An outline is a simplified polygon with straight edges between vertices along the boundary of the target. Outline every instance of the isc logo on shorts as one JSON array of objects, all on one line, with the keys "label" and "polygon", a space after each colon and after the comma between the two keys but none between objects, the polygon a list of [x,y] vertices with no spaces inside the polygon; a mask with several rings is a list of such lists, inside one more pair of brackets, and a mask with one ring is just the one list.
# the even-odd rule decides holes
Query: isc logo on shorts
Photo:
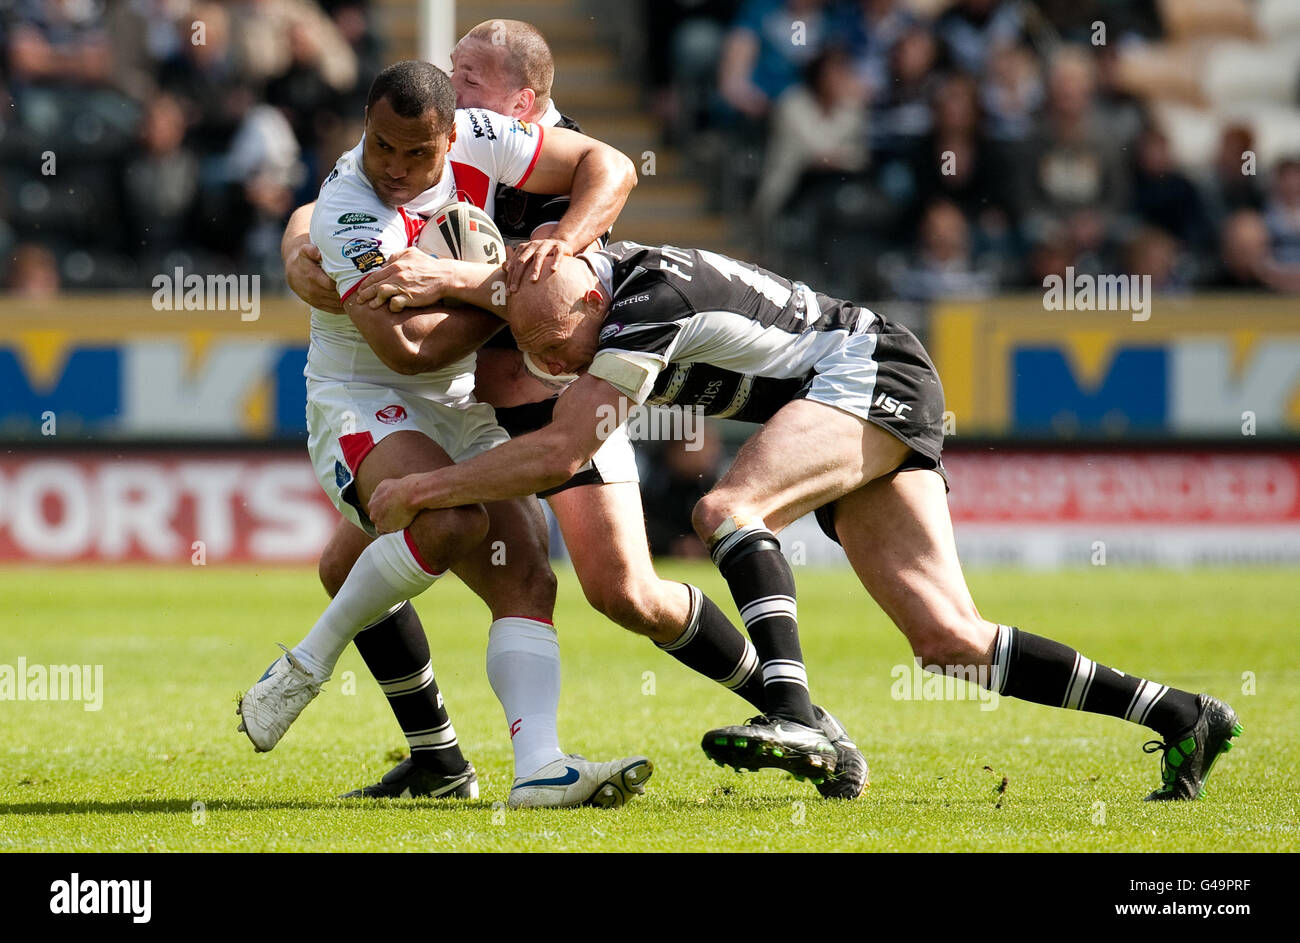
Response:
[{"label": "isc logo on shorts", "polygon": [[910,404],[906,404],[899,401],[892,397],[882,393],[876,399],[872,405],[888,413],[895,414],[899,419],[904,418],[904,413],[912,408]]},{"label": "isc logo on shorts", "polygon": [[375,414],[377,419],[386,424],[397,424],[407,420],[407,411],[400,405],[394,404],[385,407],[379,410]]}]

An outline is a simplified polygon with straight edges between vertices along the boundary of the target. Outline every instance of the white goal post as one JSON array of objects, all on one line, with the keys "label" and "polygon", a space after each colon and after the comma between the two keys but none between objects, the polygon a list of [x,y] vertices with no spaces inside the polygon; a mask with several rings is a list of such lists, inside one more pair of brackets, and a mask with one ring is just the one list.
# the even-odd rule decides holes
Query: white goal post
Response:
[{"label": "white goal post", "polygon": [[419,14],[418,52],[419,58],[446,70],[450,69],[450,52],[456,42],[456,0],[418,0]]}]

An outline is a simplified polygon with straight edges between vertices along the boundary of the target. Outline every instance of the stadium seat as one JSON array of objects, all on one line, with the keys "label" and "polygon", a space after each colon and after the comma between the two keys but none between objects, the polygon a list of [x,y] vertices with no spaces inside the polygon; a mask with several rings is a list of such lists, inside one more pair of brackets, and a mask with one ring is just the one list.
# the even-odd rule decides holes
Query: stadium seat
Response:
[{"label": "stadium seat", "polygon": [[1235,41],[1217,43],[1209,52],[1204,64],[1202,85],[1205,97],[1212,105],[1221,108],[1241,103],[1291,103],[1294,99],[1297,77],[1300,73],[1300,43],[1293,42],[1265,45]]},{"label": "stadium seat", "polygon": [[1159,7],[1161,19],[1168,35],[1174,39],[1184,40],[1200,36],[1235,37],[1250,39],[1257,37],[1256,25],[1251,5],[1247,0],[1161,0]]},{"label": "stadium seat", "polygon": [[1300,35],[1300,5],[1293,0],[1256,0],[1255,19],[1258,30],[1261,35],[1274,40]]}]

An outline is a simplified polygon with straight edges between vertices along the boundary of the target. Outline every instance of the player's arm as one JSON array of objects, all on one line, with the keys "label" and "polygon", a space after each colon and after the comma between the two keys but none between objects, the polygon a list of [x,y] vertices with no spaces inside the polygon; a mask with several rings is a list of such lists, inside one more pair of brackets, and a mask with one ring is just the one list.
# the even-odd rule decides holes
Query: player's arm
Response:
[{"label": "player's arm", "polygon": [[539,430],[514,439],[469,460],[432,472],[415,474],[381,482],[370,500],[369,516],[381,532],[394,532],[406,526],[422,508],[443,508],[530,495],[558,485],[569,479],[599,448],[627,414],[626,398],[606,381],[587,375],[574,382],[557,400],[551,423]]},{"label": "player's arm", "polygon": [[635,166],[629,158],[610,146],[587,136],[564,128],[552,127],[545,130],[534,167],[519,187],[527,192],[547,194],[570,194],[569,206],[555,228],[544,238],[536,237],[516,248],[509,261],[510,290],[514,290],[527,272],[534,281],[539,278],[546,259],[551,256],[553,269],[560,254],[578,254],[611,228],[637,181]]},{"label": "player's arm", "polygon": [[374,308],[400,311],[406,308],[432,305],[447,299],[496,313],[504,319],[507,299],[503,266],[436,257],[416,248],[409,248],[392,255],[382,268],[370,274],[354,293],[358,301]]},{"label": "player's arm", "polygon": [[402,375],[414,375],[440,369],[472,353],[505,325],[495,314],[475,308],[457,308],[453,310],[436,306],[406,309],[400,313],[393,313],[385,306],[376,308],[360,302],[355,291],[343,303],[344,310],[380,360],[391,369]]},{"label": "player's arm", "polygon": [[310,225],[315,202],[296,209],[289,219],[281,242],[281,253],[289,288],[301,299],[312,307],[335,314],[344,314],[334,281],[321,267],[321,253],[311,240]]}]

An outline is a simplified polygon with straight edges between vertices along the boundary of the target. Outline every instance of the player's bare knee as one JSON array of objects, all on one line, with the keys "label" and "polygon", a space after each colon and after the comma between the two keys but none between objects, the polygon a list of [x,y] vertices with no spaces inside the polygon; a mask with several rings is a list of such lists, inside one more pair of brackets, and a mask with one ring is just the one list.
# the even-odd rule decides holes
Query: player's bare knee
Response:
[{"label": "player's bare knee", "polygon": [[714,491],[705,495],[697,501],[692,511],[692,525],[699,538],[706,543],[729,516],[742,515],[742,509],[738,507],[732,495]]},{"label": "player's bare knee", "polygon": [[449,568],[486,538],[489,526],[488,514],[482,504],[461,507],[422,511],[415,519],[408,529],[426,565],[434,570],[441,571]]},{"label": "player's bare knee", "polygon": [[350,566],[338,555],[332,552],[330,547],[327,547],[318,564],[318,574],[323,587],[330,598],[334,597],[341,588],[350,570]]},{"label": "player's bare knee", "polygon": [[643,587],[633,579],[614,579],[584,588],[589,604],[604,616],[629,631],[643,635],[653,635],[656,629],[656,608],[651,595],[643,591]]},{"label": "player's bare knee", "polygon": [[558,584],[557,578],[545,554],[540,547],[530,547],[523,559],[518,563],[517,576],[517,584],[524,597],[521,601],[529,610],[540,611],[552,611],[556,600]]},{"label": "player's bare knee", "polygon": [[907,633],[914,655],[925,668],[932,665],[941,667],[979,665],[985,663],[988,647],[984,640],[984,628],[987,624],[983,620],[954,616],[930,620]]}]

